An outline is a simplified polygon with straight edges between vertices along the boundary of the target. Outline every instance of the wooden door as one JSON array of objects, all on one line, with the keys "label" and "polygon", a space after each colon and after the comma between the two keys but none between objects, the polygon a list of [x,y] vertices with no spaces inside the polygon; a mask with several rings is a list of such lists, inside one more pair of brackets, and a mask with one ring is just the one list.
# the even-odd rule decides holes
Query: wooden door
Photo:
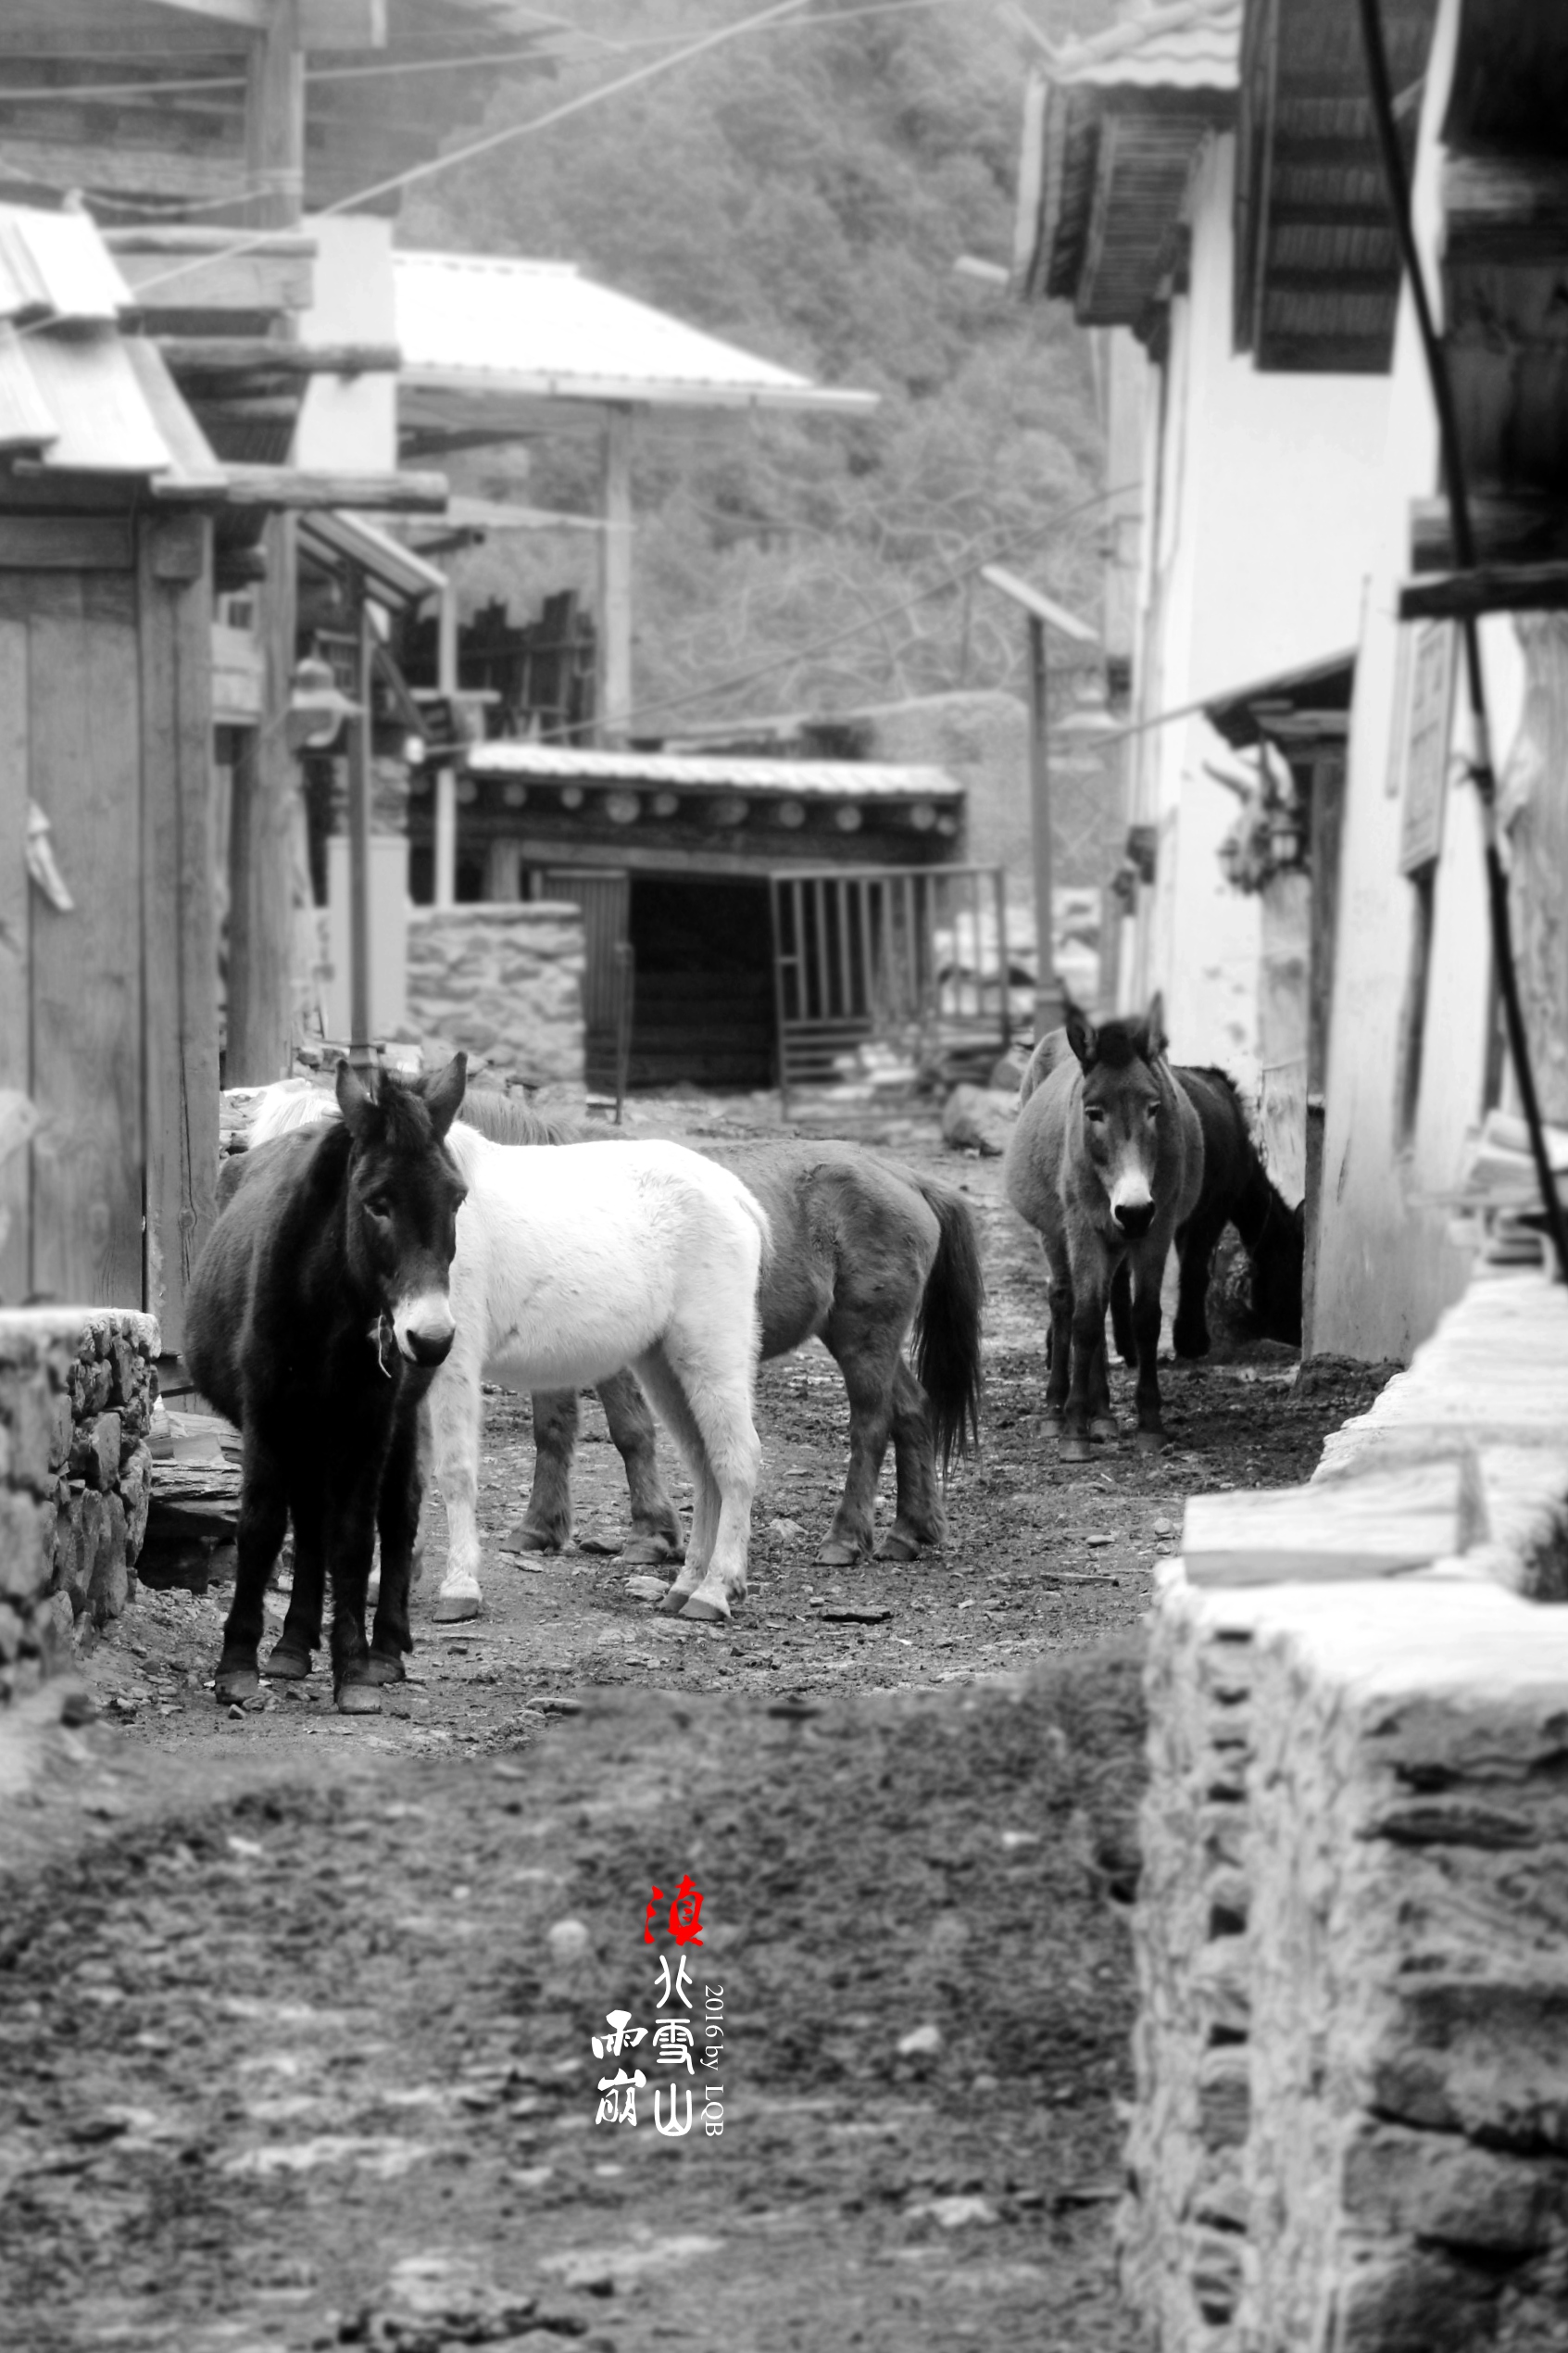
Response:
[{"label": "wooden door", "polygon": [[[30,1150],[0,1171],[12,1224],[0,1258],[0,1297],[149,1309],[161,1318],[166,1351],[180,1347],[185,1282],[212,1215],[217,1139],[216,989],[210,847],[207,527],[195,517],[144,520],[77,514],[53,535],[54,517],[29,517],[26,534],[0,533],[0,1081],[31,1096],[40,1121]],[[30,809],[42,816],[67,904],[26,876]]]},{"label": "wooden door", "polygon": [[576,904],[583,913],[585,939],[585,961],[583,994],[585,1032],[586,1082],[590,1091],[616,1094],[630,1030],[632,981],[628,938],[629,875],[620,871],[561,868],[547,870],[543,877],[545,896]]}]

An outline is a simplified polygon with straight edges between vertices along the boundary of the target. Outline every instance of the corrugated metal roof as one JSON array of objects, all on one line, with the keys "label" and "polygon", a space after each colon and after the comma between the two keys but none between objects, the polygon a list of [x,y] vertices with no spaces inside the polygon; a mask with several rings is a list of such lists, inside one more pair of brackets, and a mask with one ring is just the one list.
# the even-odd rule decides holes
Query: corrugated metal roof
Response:
[{"label": "corrugated metal roof", "polygon": [[495,741],[471,747],[465,761],[470,774],[533,782],[589,782],[782,798],[876,799],[962,799],[965,787],[939,768],[870,762],[676,756],[625,750],[588,750],[523,742]]},{"label": "corrugated metal roof", "polygon": [[406,387],[520,396],[546,401],[616,401],[695,407],[758,406],[865,412],[876,406],[876,394],[823,387],[580,275],[574,265],[505,258],[430,253],[395,254],[397,342],[405,359],[400,382]]},{"label": "corrugated metal roof", "polygon": [[1104,32],[1060,47],[1052,54],[1047,76],[1054,82],[1077,86],[1180,89],[1234,88],[1236,84],[1244,0],[1176,0],[1176,4],[1139,11]]}]

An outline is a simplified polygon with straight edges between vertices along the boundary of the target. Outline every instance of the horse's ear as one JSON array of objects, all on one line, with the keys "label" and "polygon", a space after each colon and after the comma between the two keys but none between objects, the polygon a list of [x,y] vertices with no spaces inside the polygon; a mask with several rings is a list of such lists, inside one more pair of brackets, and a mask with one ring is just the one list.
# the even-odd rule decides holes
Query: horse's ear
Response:
[{"label": "horse's ear", "polygon": [[356,1069],[346,1059],[340,1059],[337,1066],[336,1084],[336,1101],[345,1124],[357,1142],[361,1140],[368,1123],[375,1108],[374,1100]]},{"label": "horse's ear", "polygon": [[1068,1042],[1085,1072],[1092,1068],[1098,1057],[1098,1038],[1094,1026],[1077,1007],[1070,1002],[1065,1005],[1065,1026]]},{"label": "horse's ear", "polygon": [[1146,1043],[1145,1058],[1151,1063],[1162,1057],[1166,1052],[1168,1041],[1164,1026],[1162,990],[1156,990],[1150,1000],[1143,1026]]},{"label": "horse's ear", "polygon": [[463,1102],[466,1088],[466,1052],[459,1051],[443,1071],[425,1085],[422,1090],[434,1131],[438,1139],[445,1139]]}]

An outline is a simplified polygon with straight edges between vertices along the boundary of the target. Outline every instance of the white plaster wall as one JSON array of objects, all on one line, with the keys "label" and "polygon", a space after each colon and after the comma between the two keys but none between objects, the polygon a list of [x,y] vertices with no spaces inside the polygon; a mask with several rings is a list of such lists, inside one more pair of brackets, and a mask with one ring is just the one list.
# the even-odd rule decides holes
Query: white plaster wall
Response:
[{"label": "white plaster wall", "polygon": [[[393,262],[393,220],[367,215],[326,215],[307,218],[303,228],[317,240],[313,305],[300,320],[300,337],[305,344],[396,344],[396,329]],[[321,471],[389,472],[396,470],[396,373],[368,373],[353,377],[320,376],[310,378],[296,431],[295,463]]]},{"label": "white plaster wall", "polygon": [[[1387,382],[1374,377],[1262,374],[1232,348],[1234,137],[1209,140],[1196,162],[1187,208],[1193,230],[1189,293],[1174,301],[1163,422],[1155,421],[1160,469],[1158,495],[1145,503],[1152,556],[1146,580],[1138,716],[1147,717],[1329,656],[1356,643],[1386,432]],[[1234,797],[1203,772],[1225,749],[1200,716],[1149,731],[1139,774],[1139,816],[1160,827],[1160,870],[1133,978],[1144,988],[1163,988],[1173,1050],[1182,1060],[1221,1062],[1249,1086],[1257,1084],[1260,906],[1225,882],[1215,853],[1236,812]]]},{"label": "white plaster wall", "polygon": [[[1339,924],[1327,1076],[1323,1198],[1312,1339],[1315,1349],[1369,1358],[1407,1357],[1462,1289],[1469,1260],[1447,1242],[1448,1212],[1434,1197],[1460,1181],[1467,1137],[1482,1117],[1490,971],[1479,815],[1459,758],[1451,763],[1438,874],[1422,1085],[1411,1142],[1402,1150],[1397,1128],[1401,1031],[1411,942],[1412,890],[1399,874],[1401,748],[1407,719],[1396,596],[1410,570],[1411,501],[1434,494],[1438,479],[1436,430],[1411,307],[1405,296],[1397,331],[1386,454],[1374,495],[1375,547],[1357,670],[1348,773]],[[1454,0],[1443,0],[1426,82],[1415,190],[1417,226],[1424,254],[1433,254],[1437,220],[1437,128],[1446,104],[1457,12]],[[1496,759],[1503,762],[1522,710],[1523,665],[1511,622],[1499,616],[1482,624]],[[1456,679],[1453,749],[1468,745],[1462,671]]]}]

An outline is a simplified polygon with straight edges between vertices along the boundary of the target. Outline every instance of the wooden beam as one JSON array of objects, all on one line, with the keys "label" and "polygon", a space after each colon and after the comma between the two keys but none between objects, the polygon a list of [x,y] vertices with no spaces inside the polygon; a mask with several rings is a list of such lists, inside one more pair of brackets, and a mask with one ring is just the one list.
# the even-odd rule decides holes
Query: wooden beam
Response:
[{"label": "wooden beam", "polygon": [[292,510],[342,507],[355,510],[438,513],[445,511],[449,492],[445,475],[425,472],[378,474],[334,473],[285,467],[232,462],[224,466],[220,482],[153,482],[153,494],[164,502]]},{"label": "wooden beam", "polygon": [[401,365],[401,352],[395,345],[366,344],[311,345],[260,336],[200,336],[166,333],[155,337],[169,367],[176,375],[208,376],[285,374],[354,376],[368,372],[396,372]]},{"label": "wooden beam", "polygon": [[1399,620],[1467,618],[1495,611],[1568,610],[1568,560],[1536,563],[1482,565],[1470,572],[1453,572],[1404,585],[1399,595]]},{"label": "wooden beam", "polygon": [[[1477,560],[1484,564],[1535,564],[1568,559],[1568,506],[1544,496],[1537,497],[1473,497],[1470,502],[1471,522]],[[1455,570],[1449,504],[1443,497],[1412,501],[1411,555],[1412,569],[1419,573]]]},{"label": "wooden beam", "polygon": [[118,246],[112,232],[108,239],[139,313],[153,321],[161,314],[234,312],[259,318],[305,310],[313,299],[315,240],[303,237],[269,239],[254,245],[229,233],[161,233],[169,242],[153,243],[155,233],[136,232],[134,244]]},{"label": "wooden beam", "polygon": [[610,749],[626,743],[633,699],[632,673],[633,598],[632,563],[633,507],[632,465],[632,409],[620,404],[608,408],[605,420],[603,452],[603,508],[605,527],[599,540],[598,698],[596,741]]},{"label": "wooden beam", "polygon": [[1568,162],[1553,157],[1458,155],[1448,157],[1442,171],[1441,193],[1446,226],[1445,264],[1449,267],[1484,263],[1558,263],[1568,259]]},{"label": "wooden beam", "polygon": [[981,567],[982,579],[1042,623],[1052,627],[1073,642],[1091,645],[1098,642],[1097,631],[1003,566],[989,564]]}]

